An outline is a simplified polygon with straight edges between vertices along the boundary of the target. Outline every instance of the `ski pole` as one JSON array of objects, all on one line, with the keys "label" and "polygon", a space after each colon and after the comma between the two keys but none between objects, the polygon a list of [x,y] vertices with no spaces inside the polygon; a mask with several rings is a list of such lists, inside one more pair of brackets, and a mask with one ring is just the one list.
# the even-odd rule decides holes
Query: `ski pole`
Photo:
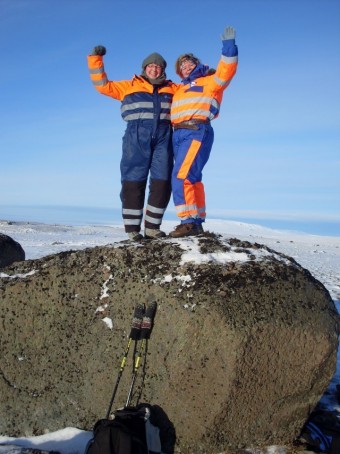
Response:
[{"label": "ski pole", "polygon": [[131,344],[134,339],[136,344],[140,337],[141,328],[144,314],[145,307],[141,304],[137,304],[134,311],[131,329],[128,341],[121,363],[113,393],[110,402],[106,417],[106,419],[109,419],[110,414],[113,403],[117,392],[118,386],[126,364],[127,358],[130,348]]},{"label": "ski pole", "polygon": [[127,407],[131,404],[132,394],[135,382],[143,353],[146,347],[147,343],[150,338],[153,326],[155,316],[157,307],[157,303],[154,301],[149,304],[146,310],[142,321],[140,333],[141,345],[140,349],[137,353],[134,365],[131,384],[130,388],[126,402],[125,407]]}]

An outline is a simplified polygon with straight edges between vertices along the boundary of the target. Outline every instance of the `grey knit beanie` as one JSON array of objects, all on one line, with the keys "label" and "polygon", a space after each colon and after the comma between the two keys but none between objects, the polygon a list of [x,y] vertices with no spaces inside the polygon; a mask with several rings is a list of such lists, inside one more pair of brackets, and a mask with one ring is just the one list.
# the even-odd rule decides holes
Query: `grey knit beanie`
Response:
[{"label": "grey knit beanie", "polygon": [[147,65],[151,64],[155,64],[160,66],[164,69],[163,70],[166,68],[167,64],[165,60],[159,53],[155,52],[151,54],[143,60],[142,65],[143,71]]}]

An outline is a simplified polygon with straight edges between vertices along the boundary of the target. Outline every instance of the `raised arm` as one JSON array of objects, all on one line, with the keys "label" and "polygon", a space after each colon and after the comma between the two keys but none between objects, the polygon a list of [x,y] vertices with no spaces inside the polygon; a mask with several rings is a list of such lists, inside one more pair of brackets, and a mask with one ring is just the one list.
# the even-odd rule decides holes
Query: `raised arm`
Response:
[{"label": "raised arm", "polygon": [[124,96],[126,88],[132,83],[129,81],[121,81],[119,82],[109,81],[106,74],[104,66],[103,57],[106,53],[106,49],[103,45],[99,45],[94,48],[92,52],[87,58],[90,75],[91,80],[96,90],[102,94],[112,97],[118,100],[122,100]]},{"label": "raised arm", "polygon": [[217,92],[220,92],[226,89],[230,83],[236,72],[238,63],[238,48],[236,44],[235,45],[236,32],[234,28],[230,26],[225,28],[224,32],[221,36],[222,42],[222,53],[221,58],[218,65],[216,69],[215,77],[215,81]]}]

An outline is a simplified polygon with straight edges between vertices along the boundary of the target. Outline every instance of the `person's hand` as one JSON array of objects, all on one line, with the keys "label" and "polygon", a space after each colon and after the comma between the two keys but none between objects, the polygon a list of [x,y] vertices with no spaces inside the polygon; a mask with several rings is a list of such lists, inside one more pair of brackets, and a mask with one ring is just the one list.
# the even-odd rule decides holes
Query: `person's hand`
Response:
[{"label": "person's hand", "polygon": [[235,43],[236,34],[236,30],[233,27],[229,26],[225,28],[224,32],[221,36],[222,42],[222,55],[226,57],[236,57],[238,54],[238,49]]},{"label": "person's hand", "polygon": [[106,48],[104,46],[100,45],[96,46],[95,46],[93,50],[91,55],[96,56],[96,55],[103,56],[106,54]]},{"label": "person's hand", "polygon": [[237,38],[236,37],[236,31],[233,27],[229,26],[225,28],[224,32],[221,36],[221,38],[223,41],[233,39]]}]

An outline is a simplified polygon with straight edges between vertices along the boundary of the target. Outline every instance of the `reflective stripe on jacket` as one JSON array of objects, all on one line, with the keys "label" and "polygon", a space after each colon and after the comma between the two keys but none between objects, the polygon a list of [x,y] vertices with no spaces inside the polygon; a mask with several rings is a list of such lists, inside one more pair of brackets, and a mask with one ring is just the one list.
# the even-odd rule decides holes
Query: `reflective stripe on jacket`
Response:
[{"label": "reflective stripe on jacket", "polygon": [[171,110],[171,119],[172,125],[193,119],[207,120],[212,120],[219,115],[220,107],[222,100],[224,90],[228,87],[237,70],[238,56],[228,57],[222,55],[220,61],[214,74],[203,77],[199,77],[191,82],[180,86],[174,95]]},{"label": "reflective stripe on jacket", "polygon": [[101,56],[88,56],[88,64],[91,79],[96,89],[101,93],[121,101],[121,112],[122,118],[126,121],[142,119],[145,120],[149,119],[153,120],[170,121],[170,110],[173,94],[179,85],[167,80],[166,85],[154,86],[142,77],[135,75],[131,80],[115,81],[109,81],[104,68],[103,59]]}]

